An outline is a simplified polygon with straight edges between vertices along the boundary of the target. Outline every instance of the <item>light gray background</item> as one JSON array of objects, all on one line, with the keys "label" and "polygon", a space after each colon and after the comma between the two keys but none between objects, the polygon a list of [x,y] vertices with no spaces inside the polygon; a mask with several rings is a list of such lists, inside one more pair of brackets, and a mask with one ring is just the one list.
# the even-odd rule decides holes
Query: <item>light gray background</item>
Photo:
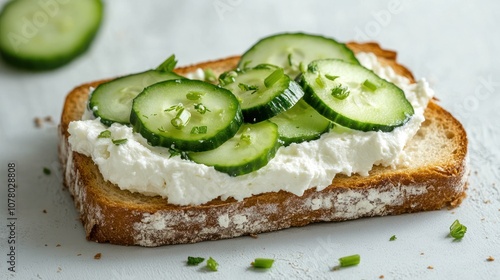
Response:
[{"label": "light gray background", "polygon": [[[499,1],[255,1],[243,0],[175,1],[108,1],[105,8],[105,20],[95,42],[87,53],[63,68],[47,72],[32,73],[11,68],[0,62],[0,197],[0,225],[6,224],[7,162],[16,162],[18,183],[17,274],[6,273],[7,227],[0,226],[0,278],[29,279],[185,279],[245,278],[249,279],[292,278],[377,279],[381,275],[388,279],[500,279],[500,143],[499,122],[500,66]],[[363,219],[349,222],[320,224],[259,235],[258,240],[246,237],[229,240],[153,248],[125,247],[87,242],[69,193],[62,187],[57,158],[57,140],[56,129],[65,96],[73,87],[89,81],[136,72],[155,67],[173,52],[182,65],[240,54],[261,37],[284,31],[302,31],[326,35],[342,41],[357,40],[375,40],[386,48],[399,51],[399,61],[410,68],[417,78],[426,77],[435,89],[441,104],[462,121],[469,134],[471,173],[468,197],[459,208],[401,216]],[[213,256],[220,264],[219,272],[208,272],[201,268],[184,266],[188,255]],[[462,242],[453,242],[447,235],[449,226],[457,218],[469,228]],[[331,270],[339,257],[357,253],[361,255],[360,266],[335,271]],[[264,272],[251,270],[248,265],[255,256],[276,258],[274,268]],[[33,118],[51,116],[56,122],[35,129]],[[42,171],[45,166],[52,170],[52,175],[46,176]],[[97,253],[103,253],[99,261],[92,257]],[[387,241],[394,233],[398,239],[392,242]],[[497,259],[492,262],[485,261],[491,255]]]}]

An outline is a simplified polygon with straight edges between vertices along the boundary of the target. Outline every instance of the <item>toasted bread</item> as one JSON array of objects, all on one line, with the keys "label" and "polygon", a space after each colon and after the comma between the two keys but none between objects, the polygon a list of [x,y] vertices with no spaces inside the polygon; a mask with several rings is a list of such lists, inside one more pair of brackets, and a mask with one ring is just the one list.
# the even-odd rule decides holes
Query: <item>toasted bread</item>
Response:
[{"label": "toasted bread", "polygon": [[[95,87],[104,81],[98,81],[82,85],[72,90],[66,98],[60,124],[60,139],[59,154],[64,173],[64,184],[69,190],[80,213],[88,240],[125,245],[158,246],[169,244],[192,243],[207,240],[214,240],[261,233],[320,222],[340,221],[372,216],[393,215],[438,209],[457,206],[465,196],[468,175],[467,162],[467,135],[461,124],[449,113],[432,100],[425,112],[425,121],[415,137],[406,145],[405,150],[413,159],[409,167],[395,168],[375,166],[368,177],[356,175],[350,176],[338,175],[327,188],[321,191],[309,189],[301,197],[285,191],[265,193],[249,197],[240,201],[230,198],[226,200],[216,199],[202,205],[184,206],[169,204],[166,199],[142,195],[119,189],[115,184],[105,181],[91,158],[72,151],[68,143],[68,126],[71,121],[79,120],[84,112],[90,87]],[[375,43],[349,43],[348,47],[355,52],[373,52],[382,64],[391,66],[396,72],[414,82],[411,72],[396,62],[396,52],[383,50]],[[217,74],[235,68],[240,57],[236,56],[176,69],[177,74],[187,74],[199,68],[210,68]]]}]

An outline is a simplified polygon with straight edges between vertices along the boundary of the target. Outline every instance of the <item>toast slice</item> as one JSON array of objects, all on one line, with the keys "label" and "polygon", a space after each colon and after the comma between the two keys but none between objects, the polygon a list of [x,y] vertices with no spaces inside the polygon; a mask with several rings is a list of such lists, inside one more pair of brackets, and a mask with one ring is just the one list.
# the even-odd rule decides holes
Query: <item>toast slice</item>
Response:
[{"label": "toast slice", "polygon": [[[81,119],[90,89],[105,81],[96,81],[76,87],[66,98],[59,128],[60,137],[59,154],[64,176],[64,184],[69,190],[80,213],[88,240],[124,245],[159,246],[168,244],[191,243],[207,240],[215,240],[272,231],[319,222],[340,221],[372,216],[393,215],[458,206],[465,196],[468,175],[467,162],[467,135],[461,124],[449,113],[432,100],[425,112],[426,120],[416,135],[404,148],[413,160],[408,167],[395,169],[375,166],[368,177],[337,175],[330,186],[319,192],[314,189],[307,190],[301,197],[284,191],[265,193],[238,201],[231,198],[226,200],[216,199],[202,205],[190,206],[181,206],[170,204],[160,197],[152,197],[121,190],[115,185],[104,180],[91,158],[72,151],[68,143],[68,125],[72,121]],[[381,49],[376,43],[349,43],[348,47],[355,52],[373,52],[383,64],[390,65],[397,73],[414,81],[411,72],[396,62],[396,52]],[[217,74],[234,68],[239,60],[238,56],[175,69],[181,75],[192,72],[199,68],[210,68]]]}]

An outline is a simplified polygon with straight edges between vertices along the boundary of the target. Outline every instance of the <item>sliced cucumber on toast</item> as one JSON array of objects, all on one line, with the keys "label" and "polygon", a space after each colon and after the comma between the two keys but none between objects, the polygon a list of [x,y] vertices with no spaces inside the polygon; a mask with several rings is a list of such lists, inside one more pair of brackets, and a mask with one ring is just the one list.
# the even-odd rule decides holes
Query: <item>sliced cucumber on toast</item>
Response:
[{"label": "sliced cucumber on toast", "polygon": [[243,54],[238,64],[239,69],[243,69],[249,67],[254,67],[260,64],[271,64],[284,68],[286,74],[292,77],[296,76],[301,73],[301,68],[305,68],[311,61],[319,59],[332,58],[341,59],[354,64],[359,64],[353,52],[343,44],[333,39],[316,35],[301,33],[285,33],[278,34],[264,38],[259,41]]},{"label": "sliced cucumber on toast", "polygon": [[365,131],[374,131],[378,130],[388,132],[407,122],[414,112],[413,108],[402,90],[393,84],[381,78],[371,71],[362,66],[353,64],[337,59],[325,59],[311,62],[304,73],[299,77],[299,81],[305,92],[304,100],[324,116],[332,121],[348,128]]},{"label": "sliced cucumber on toast", "polygon": [[14,0],[7,3],[0,14],[0,53],[4,60],[15,66],[35,70],[51,69],[64,65],[85,51],[90,45],[101,23],[103,14],[103,5],[101,0],[90,0],[50,1]]}]

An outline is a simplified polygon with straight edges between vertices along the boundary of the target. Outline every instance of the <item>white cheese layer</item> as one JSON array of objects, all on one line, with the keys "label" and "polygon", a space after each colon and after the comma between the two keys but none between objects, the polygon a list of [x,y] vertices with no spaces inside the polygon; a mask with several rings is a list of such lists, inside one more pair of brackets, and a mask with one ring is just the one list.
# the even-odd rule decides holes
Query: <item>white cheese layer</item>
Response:
[{"label": "white cheese layer", "polygon": [[[108,128],[97,119],[88,119],[88,113],[85,120],[69,123],[69,140],[72,150],[92,158],[105,179],[117,185],[120,189],[150,195],[158,195],[168,199],[169,203],[184,205],[205,203],[217,197],[224,199],[231,197],[240,200],[255,194],[284,190],[301,196],[305,190],[315,187],[320,191],[328,186],[337,174],[351,175],[356,173],[366,177],[375,164],[394,167],[406,165],[407,159],[403,147],[415,135],[424,119],[423,113],[433,95],[433,91],[425,80],[421,80],[414,84],[410,84],[408,79],[398,75],[389,67],[382,66],[377,60],[376,56],[370,53],[361,53],[356,56],[361,64],[370,69],[383,78],[394,83],[402,89],[413,106],[415,114],[405,125],[397,128],[390,132],[365,132],[348,130],[326,133],[320,139],[280,148],[275,157],[265,167],[246,175],[235,177],[217,171],[213,168],[182,159],[178,156],[171,157],[167,148],[150,146],[140,134],[134,133],[131,127],[115,124]],[[111,131],[112,139],[129,139],[125,144],[116,145],[108,138],[97,138],[99,134],[106,129]]]}]

